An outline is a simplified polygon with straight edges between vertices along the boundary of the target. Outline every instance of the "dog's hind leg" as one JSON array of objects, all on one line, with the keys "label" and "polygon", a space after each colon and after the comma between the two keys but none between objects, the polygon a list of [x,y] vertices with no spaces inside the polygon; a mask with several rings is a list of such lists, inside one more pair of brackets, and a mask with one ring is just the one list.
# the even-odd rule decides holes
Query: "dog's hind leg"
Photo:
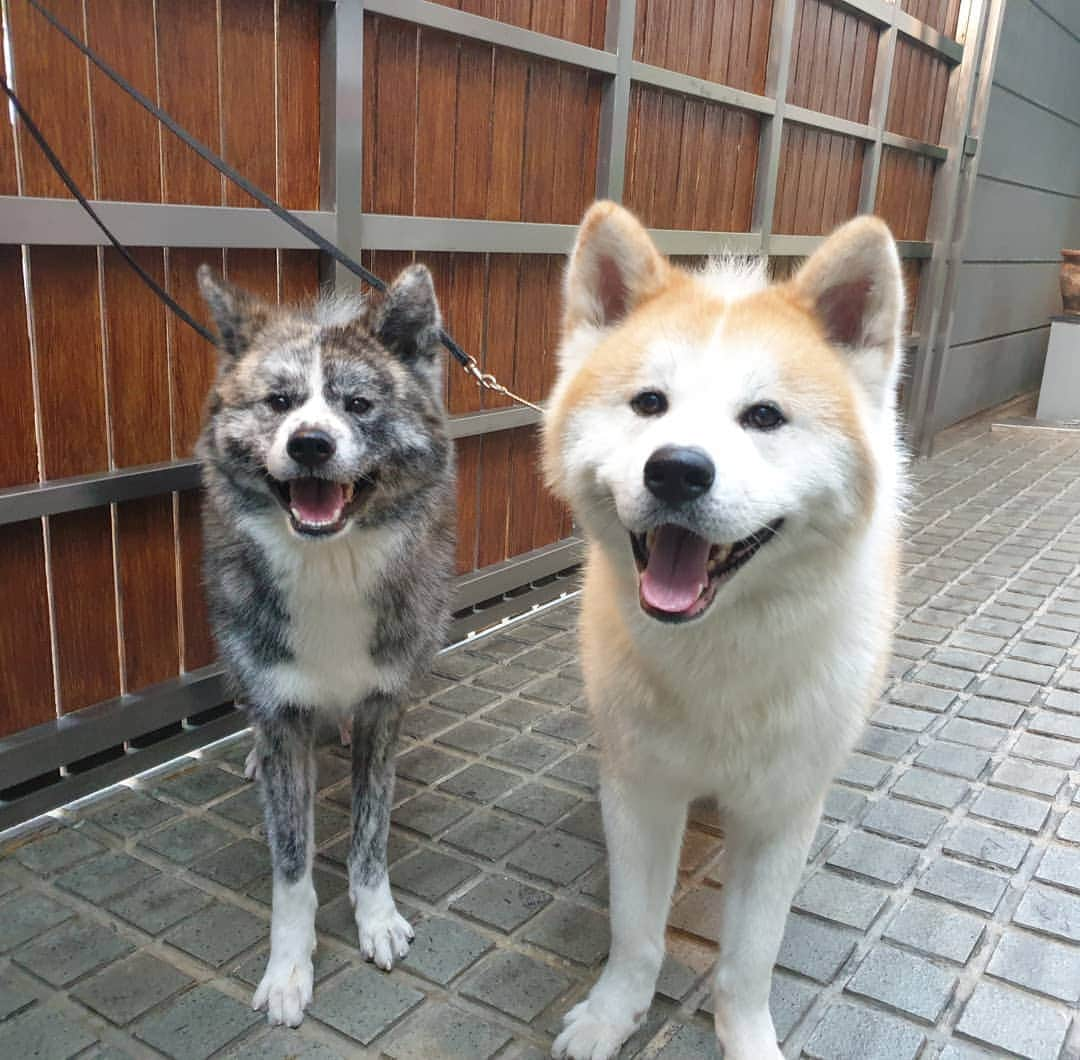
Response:
[{"label": "dog's hind leg", "polygon": [[601,783],[601,799],[610,870],[611,947],[607,965],[588,997],[565,1016],[564,1028],[553,1045],[552,1056],[569,1060],[607,1060],[617,1055],[623,1042],[636,1030],[649,1009],[665,951],[665,925],[674,884],[687,804],[663,790],[652,790],[638,778],[628,784],[606,779]]},{"label": "dog's hind leg", "polygon": [[413,934],[411,926],[397,911],[389,886],[386,848],[394,780],[394,754],[401,717],[401,704],[396,698],[375,692],[358,706],[354,715],[352,735],[352,837],[349,861],[349,893],[353,903],[361,953],[383,970],[391,970],[394,960],[406,956]]},{"label": "dog's hind leg", "polygon": [[807,853],[820,815],[820,804],[793,809],[779,828],[775,815],[766,830],[757,822],[730,815],[725,820],[725,881],[723,890],[720,935],[722,942],[714,984],[715,1022],[717,1036],[728,1060],[782,1060],[769,1007],[772,974],[784,931],[791,902],[805,866]]},{"label": "dog's hind leg", "polygon": [[313,981],[312,953],[316,942],[314,923],[317,901],[312,879],[314,790],[315,786],[314,721],[311,711],[290,708],[258,718],[256,744],[273,872],[271,951],[266,971],[253,996],[252,1008],[266,1007],[270,1023],[298,1026],[312,997]]}]

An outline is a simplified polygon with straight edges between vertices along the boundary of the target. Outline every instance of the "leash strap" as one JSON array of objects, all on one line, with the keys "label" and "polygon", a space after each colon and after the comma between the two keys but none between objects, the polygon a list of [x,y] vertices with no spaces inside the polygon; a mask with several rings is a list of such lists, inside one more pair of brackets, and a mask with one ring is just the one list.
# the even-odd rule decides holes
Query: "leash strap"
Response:
[{"label": "leash strap", "polygon": [[[323,252],[379,292],[387,291],[387,284],[251,182],[195,137],[114,69],[74,34],[37,0],[28,0],[29,4],[105,75],[211,166]],[[192,317],[142,268],[109,230],[78,188],[6,80],[0,77],[0,84],[48,161],[83,208],[101,229],[126,262],[169,308],[204,338],[214,344],[213,335]],[[445,330],[440,330],[440,341],[460,365],[483,389],[502,394],[541,413],[541,407],[520,397],[498,382],[492,374],[482,372],[476,359],[465,351]]]}]

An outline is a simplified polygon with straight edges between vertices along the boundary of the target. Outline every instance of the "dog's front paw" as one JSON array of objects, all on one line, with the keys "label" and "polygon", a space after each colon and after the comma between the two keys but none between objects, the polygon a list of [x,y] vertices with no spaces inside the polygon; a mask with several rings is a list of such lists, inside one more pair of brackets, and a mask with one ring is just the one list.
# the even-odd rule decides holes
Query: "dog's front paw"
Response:
[{"label": "dog's front paw", "polygon": [[252,747],[245,758],[244,769],[244,777],[248,780],[254,780],[258,777],[259,769],[259,758],[256,748]]},{"label": "dog's front paw", "polygon": [[551,1055],[556,1060],[610,1060],[617,1056],[623,1043],[637,1029],[634,1021],[615,1022],[595,1010],[590,1000],[586,999],[568,1012],[564,1018],[564,1028],[554,1042]]},{"label": "dog's front paw", "polygon": [[310,957],[297,960],[271,961],[253,996],[252,1008],[256,1010],[266,1007],[269,1024],[273,1025],[284,1024],[290,1027],[299,1026],[303,1019],[305,1009],[311,1001],[313,992],[313,965]]},{"label": "dog's front paw", "polygon": [[357,917],[360,950],[365,959],[373,962],[384,971],[391,971],[395,959],[401,959],[407,955],[414,932],[408,921],[392,905],[388,910]]}]

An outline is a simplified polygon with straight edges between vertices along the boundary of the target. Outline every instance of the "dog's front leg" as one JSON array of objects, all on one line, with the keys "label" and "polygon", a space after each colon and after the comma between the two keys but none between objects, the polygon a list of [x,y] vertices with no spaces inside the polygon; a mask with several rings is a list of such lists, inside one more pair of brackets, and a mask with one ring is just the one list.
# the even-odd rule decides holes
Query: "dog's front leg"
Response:
[{"label": "dog's front leg", "polygon": [[273,871],[271,950],[268,966],[251,1002],[254,1009],[266,1006],[270,1023],[298,1026],[312,997],[313,981],[312,953],[316,942],[314,923],[317,901],[312,879],[312,864],[314,837],[313,818],[315,777],[313,716],[310,710],[287,708],[258,719],[255,745],[259,756],[259,770]]},{"label": "dog's front leg", "polygon": [[396,959],[407,954],[414,930],[397,911],[389,884],[386,848],[394,780],[394,754],[401,717],[401,704],[396,698],[377,693],[370,696],[356,708],[352,732],[352,838],[349,862],[349,893],[353,903],[361,951],[364,957],[388,972]]},{"label": "dog's front leg", "polygon": [[716,1034],[728,1060],[782,1060],[769,1007],[771,981],[791,902],[805,865],[808,849],[820,815],[820,805],[815,803],[809,810],[801,806],[778,827],[774,818],[770,829],[732,813],[725,816],[725,854],[726,876],[722,893],[721,946],[714,984]]},{"label": "dog's front leg", "polygon": [[623,1042],[636,1030],[649,1009],[665,951],[665,926],[675,879],[678,856],[685,823],[686,803],[661,790],[653,790],[639,777],[627,783],[605,778],[600,793],[609,861],[612,942],[608,962],[588,997],[565,1016],[564,1029],[553,1044],[552,1057],[569,1060],[607,1060],[617,1055]]}]

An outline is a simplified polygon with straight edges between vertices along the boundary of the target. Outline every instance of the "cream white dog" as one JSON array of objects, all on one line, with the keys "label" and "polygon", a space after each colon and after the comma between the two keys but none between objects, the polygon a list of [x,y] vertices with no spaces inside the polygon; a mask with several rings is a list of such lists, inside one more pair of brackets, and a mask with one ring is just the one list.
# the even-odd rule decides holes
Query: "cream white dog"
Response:
[{"label": "cream white dog", "polygon": [[590,544],[583,601],[582,652],[591,713],[601,746],[601,800],[610,860],[612,944],[607,967],[587,998],[567,1015],[552,1056],[582,1060],[614,1058],[648,1011],[665,949],[665,930],[688,801],[714,795],[725,819],[726,868],[715,992],[716,1034],[728,1060],[766,1060],[781,1056],[768,1006],[773,965],[828,785],[854,744],[882,682],[893,622],[902,469],[895,410],[903,289],[896,247],[884,223],[858,218],[835,232],[789,282],[769,287],[763,269],[721,263],[694,273],[670,265],[631,213],[601,201],[584,218],[568,270],[559,375],[545,423],[545,464],[549,483],[572,507]]}]

